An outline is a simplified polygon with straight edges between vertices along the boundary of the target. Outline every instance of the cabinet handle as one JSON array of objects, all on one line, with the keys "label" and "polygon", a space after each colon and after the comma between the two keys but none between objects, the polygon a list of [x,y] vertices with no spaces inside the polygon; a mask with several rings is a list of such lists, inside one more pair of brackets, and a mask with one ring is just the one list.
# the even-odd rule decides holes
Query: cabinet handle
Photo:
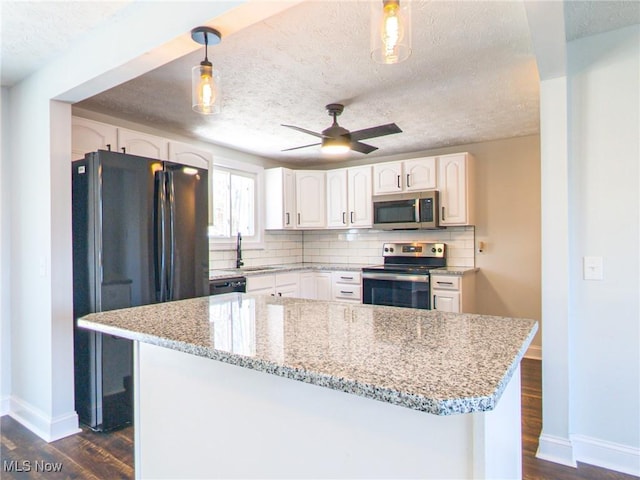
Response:
[{"label": "cabinet handle", "polygon": [[353,280],[353,277],[352,276],[346,277],[348,276],[341,276],[340,279],[347,280]]},{"label": "cabinet handle", "polygon": [[436,283],[440,285],[453,285],[453,282],[449,282],[437,281]]},{"label": "cabinet handle", "polygon": [[354,213],[356,212],[352,211],[350,213],[350,222],[353,223],[354,223]]},{"label": "cabinet handle", "polygon": [[276,295],[273,293],[269,295],[274,296]]},{"label": "cabinet handle", "polygon": [[344,223],[346,226],[347,221],[346,223],[346,212],[342,212],[343,225]]},{"label": "cabinet handle", "polygon": [[106,144],[106,146],[109,152],[110,150],[111,152],[111,144]]},{"label": "cabinet handle", "polygon": [[436,295],[433,295],[433,310],[436,310],[437,309],[436,302]]},{"label": "cabinet handle", "polygon": [[278,292],[278,296],[282,297],[280,296],[282,296],[282,292]]},{"label": "cabinet handle", "polygon": [[399,174],[397,177],[397,186],[399,190],[401,187],[401,183],[400,185],[401,180],[401,176]]},{"label": "cabinet handle", "polygon": [[445,219],[445,208],[443,205],[441,208],[442,213],[441,216],[441,220],[444,221]]},{"label": "cabinet handle", "polygon": [[341,290],[340,293],[343,294],[351,294],[351,295],[355,292],[351,291],[345,291]]},{"label": "cabinet handle", "polygon": [[301,215],[299,212],[297,215],[298,223],[298,225],[300,225],[301,219]]},{"label": "cabinet handle", "polygon": [[126,148],[124,147],[121,148],[122,152],[122,153],[126,153]]},{"label": "cabinet handle", "polygon": [[410,187],[410,174],[407,174],[406,177],[406,186],[409,187]]},{"label": "cabinet handle", "polygon": [[286,225],[290,225],[290,213],[288,212],[286,212]]}]

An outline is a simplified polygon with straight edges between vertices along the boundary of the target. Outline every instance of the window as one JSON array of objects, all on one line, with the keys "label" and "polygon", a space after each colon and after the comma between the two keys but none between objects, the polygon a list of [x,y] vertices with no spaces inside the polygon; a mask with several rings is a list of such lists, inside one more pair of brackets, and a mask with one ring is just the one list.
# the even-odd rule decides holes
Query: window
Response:
[{"label": "window", "polygon": [[250,244],[259,244],[262,240],[262,230],[260,208],[261,204],[258,200],[261,190],[262,168],[250,165],[244,165],[240,167],[215,164],[211,173],[212,205],[211,204],[212,221],[209,231],[214,242],[220,244],[228,244],[233,243],[238,232],[242,234],[243,240]]}]

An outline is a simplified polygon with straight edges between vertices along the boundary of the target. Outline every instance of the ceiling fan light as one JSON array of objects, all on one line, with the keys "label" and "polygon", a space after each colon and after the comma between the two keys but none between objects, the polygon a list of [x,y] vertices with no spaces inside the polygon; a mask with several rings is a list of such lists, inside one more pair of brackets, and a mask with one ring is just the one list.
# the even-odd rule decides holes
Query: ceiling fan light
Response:
[{"label": "ceiling fan light", "polygon": [[382,7],[379,2],[372,2],[371,17],[371,31],[370,42],[371,58],[378,63],[387,64],[399,63],[407,59],[411,54],[411,0],[382,0]]},{"label": "ceiling fan light", "polygon": [[350,151],[350,143],[344,139],[338,138],[325,138],[322,142],[321,148],[321,152],[325,154],[333,155],[337,155],[346,153]]}]

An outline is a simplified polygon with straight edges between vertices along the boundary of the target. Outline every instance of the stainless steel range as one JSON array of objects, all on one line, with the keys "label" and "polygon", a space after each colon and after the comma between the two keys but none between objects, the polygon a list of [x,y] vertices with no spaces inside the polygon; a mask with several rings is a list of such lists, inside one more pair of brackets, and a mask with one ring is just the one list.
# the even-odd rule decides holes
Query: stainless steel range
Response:
[{"label": "stainless steel range", "polygon": [[366,267],[362,269],[363,287],[363,303],[368,304],[430,309],[430,270],[446,266],[446,245],[442,243],[384,243],[383,248],[384,265]]}]

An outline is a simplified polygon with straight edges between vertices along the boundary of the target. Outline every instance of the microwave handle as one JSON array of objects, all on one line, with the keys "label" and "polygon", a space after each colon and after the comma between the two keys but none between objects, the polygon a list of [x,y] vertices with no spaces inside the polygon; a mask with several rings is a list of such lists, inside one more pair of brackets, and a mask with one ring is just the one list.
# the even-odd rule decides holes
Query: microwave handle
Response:
[{"label": "microwave handle", "polygon": [[417,200],[415,202],[415,222],[419,222],[421,221],[420,212],[420,202],[421,201]]}]

